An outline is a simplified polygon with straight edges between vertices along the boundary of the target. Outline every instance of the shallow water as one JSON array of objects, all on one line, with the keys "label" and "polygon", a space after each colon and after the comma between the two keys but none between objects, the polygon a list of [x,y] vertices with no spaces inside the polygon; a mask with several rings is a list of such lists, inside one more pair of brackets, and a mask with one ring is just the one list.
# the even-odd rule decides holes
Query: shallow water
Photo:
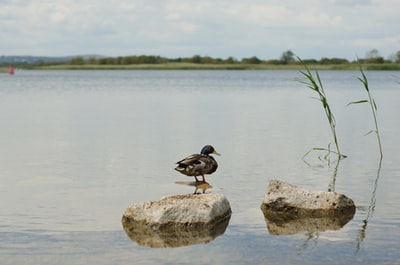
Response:
[{"label": "shallow water", "polygon": [[[12,76],[0,75],[0,182],[0,256],[3,264],[112,264],[263,264],[295,264],[399,264],[400,198],[400,167],[398,158],[400,125],[398,121],[400,90],[400,72],[366,72],[378,109],[378,116],[384,156],[381,164],[375,134],[363,136],[374,127],[369,104],[345,107],[348,102],[367,98],[358,78],[358,71],[321,71],[321,78],[337,122],[338,139],[341,151],[349,157],[339,163],[322,161],[313,153],[304,164],[302,157],[311,147],[326,147],[331,140],[330,130],[320,103],[313,99],[313,92],[293,79],[301,77],[298,71],[21,71]],[[221,154],[218,171],[207,178],[213,187],[208,192],[225,194],[230,201],[233,213],[226,231],[209,243],[176,248],[154,249],[141,246],[129,239],[121,225],[122,212],[132,203],[158,199],[164,195],[193,193],[193,187],[177,185],[176,181],[192,180],[173,170],[174,163],[185,156],[199,151],[204,144],[213,144]],[[277,236],[269,233],[260,205],[269,181],[276,178],[306,188],[317,190],[333,189],[352,198],[358,206],[354,218],[340,229],[322,232],[301,232],[297,234]]]}]

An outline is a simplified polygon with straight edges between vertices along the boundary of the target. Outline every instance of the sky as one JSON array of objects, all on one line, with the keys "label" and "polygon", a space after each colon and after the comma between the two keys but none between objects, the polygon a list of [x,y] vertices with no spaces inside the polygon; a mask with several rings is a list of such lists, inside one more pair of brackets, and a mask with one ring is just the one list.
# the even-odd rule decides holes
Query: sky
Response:
[{"label": "sky", "polygon": [[170,58],[189,57],[196,55],[223,58],[233,57],[239,59],[255,56],[261,59],[279,59],[284,51],[290,50],[302,59],[341,58],[352,60],[365,57],[368,52],[375,48],[384,59],[400,51],[400,0],[250,0],[128,0],[0,0],[0,55],[64,56],[94,54],[112,57],[134,55],[157,55]]}]

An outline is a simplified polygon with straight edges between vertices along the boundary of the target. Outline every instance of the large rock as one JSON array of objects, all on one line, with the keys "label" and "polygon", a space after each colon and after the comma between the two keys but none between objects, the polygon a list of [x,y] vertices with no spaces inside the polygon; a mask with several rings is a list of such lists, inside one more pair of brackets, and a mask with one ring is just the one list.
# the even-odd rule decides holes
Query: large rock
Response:
[{"label": "large rock", "polygon": [[134,220],[145,224],[155,229],[161,228],[165,226],[169,227],[176,226],[208,226],[225,219],[231,215],[231,210],[230,205],[227,199],[224,195],[216,194],[195,194],[193,195],[176,195],[164,197],[157,201],[146,202],[134,204],[127,208],[123,215],[123,219],[128,220]]},{"label": "large rock", "polygon": [[321,217],[347,213],[351,212],[355,213],[355,204],[351,199],[342,194],[334,192],[314,191],[307,190],[293,185],[288,184],[278,180],[271,180],[268,187],[266,194],[261,206],[262,209],[268,212],[272,215],[278,215],[295,218],[302,217]]},{"label": "large rock", "polygon": [[270,234],[277,235],[293,234],[305,231],[312,232],[331,230],[337,230],[341,228],[354,217],[355,207],[353,200],[340,193],[333,192],[311,191],[288,184],[278,180],[271,180],[268,187],[266,194],[261,206],[266,222],[267,228]]},{"label": "large rock", "polygon": [[176,195],[164,197],[157,201],[146,202],[134,204],[127,208],[122,217],[122,224],[128,236],[139,244],[152,247],[175,247],[192,244],[208,242],[224,232],[229,222],[231,214],[231,210],[229,202],[225,196],[218,194],[195,194],[191,195]]}]

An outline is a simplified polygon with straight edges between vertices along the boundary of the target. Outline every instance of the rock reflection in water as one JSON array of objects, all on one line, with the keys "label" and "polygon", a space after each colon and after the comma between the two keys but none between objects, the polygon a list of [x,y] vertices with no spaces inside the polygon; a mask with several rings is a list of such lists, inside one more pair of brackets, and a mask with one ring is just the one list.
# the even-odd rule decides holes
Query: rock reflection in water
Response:
[{"label": "rock reflection in water", "polygon": [[277,213],[271,210],[261,207],[262,211],[264,215],[266,224],[268,231],[271,235],[288,235],[295,234],[303,232],[321,232],[329,230],[339,230],[350,221],[354,217],[355,211],[349,211],[325,216],[315,217],[299,216],[301,217],[292,217],[281,213]]},{"label": "rock reflection in water", "polygon": [[155,248],[173,248],[205,243],[208,243],[224,233],[229,223],[230,216],[223,220],[210,226],[188,226],[184,225],[180,226],[164,227],[154,230],[142,222],[132,221],[125,219],[122,220],[123,227],[126,233],[131,240],[134,241],[140,245]]}]

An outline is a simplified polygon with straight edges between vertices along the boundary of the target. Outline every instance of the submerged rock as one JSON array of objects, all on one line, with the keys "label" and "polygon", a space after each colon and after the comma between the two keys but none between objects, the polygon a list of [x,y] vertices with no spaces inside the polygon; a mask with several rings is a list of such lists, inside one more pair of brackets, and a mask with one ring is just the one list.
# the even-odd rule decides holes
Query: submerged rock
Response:
[{"label": "submerged rock", "polygon": [[231,210],[229,202],[225,196],[218,194],[195,194],[193,195],[177,195],[164,197],[157,201],[146,202],[134,204],[127,208],[122,217],[122,224],[128,236],[139,244],[152,247],[175,247],[208,242],[224,232],[229,222],[231,214]]},{"label": "submerged rock", "polygon": [[353,218],[355,211],[355,206],[353,200],[340,193],[333,192],[311,191],[288,184],[278,180],[271,180],[268,187],[265,198],[260,206],[266,220],[268,230],[272,234],[291,234],[303,231],[320,231],[340,229],[342,227]]}]

